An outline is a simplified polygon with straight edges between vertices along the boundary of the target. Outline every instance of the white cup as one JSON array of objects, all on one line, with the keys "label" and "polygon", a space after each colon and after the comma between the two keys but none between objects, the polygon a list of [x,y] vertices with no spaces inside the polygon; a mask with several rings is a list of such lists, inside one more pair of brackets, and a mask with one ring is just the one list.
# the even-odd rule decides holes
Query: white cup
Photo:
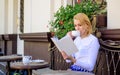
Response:
[{"label": "white cup", "polygon": [[32,56],[23,56],[23,57],[22,61],[24,65],[26,65],[30,63],[32,59]]},{"label": "white cup", "polygon": [[72,31],[72,36],[76,37],[79,36],[80,36],[80,32],[78,31]]}]

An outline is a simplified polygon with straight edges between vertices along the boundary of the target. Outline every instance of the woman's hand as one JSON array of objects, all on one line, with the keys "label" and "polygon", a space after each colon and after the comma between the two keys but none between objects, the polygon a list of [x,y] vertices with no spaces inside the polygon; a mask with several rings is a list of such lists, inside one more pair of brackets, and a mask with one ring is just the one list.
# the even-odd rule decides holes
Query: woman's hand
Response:
[{"label": "woman's hand", "polygon": [[66,34],[68,35],[72,38],[74,38],[74,36],[72,36],[72,31],[70,31]]},{"label": "woman's hand", "polygon": [[61,53],[64,59],[67,60],[65,59],[71,60],[74,64],[76,61],[76,59],[71,56],[69,56],[63,51],[61,51]]},{"label": "woman's hand", "polygon": [[61,51],[61,53],[63,57],[65,60],[69,58],[69,56],[63,51]]}]

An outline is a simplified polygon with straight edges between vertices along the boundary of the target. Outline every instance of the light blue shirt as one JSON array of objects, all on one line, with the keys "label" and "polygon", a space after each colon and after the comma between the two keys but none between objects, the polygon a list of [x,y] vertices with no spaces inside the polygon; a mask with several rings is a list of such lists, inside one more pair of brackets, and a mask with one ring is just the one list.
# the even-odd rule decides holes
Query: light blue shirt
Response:
[{"label": "light blue shirt", "polygon": [[94,35],[90,34],[89,36],[82,39],[80,36],[77,36],[74,41],[74,42],[77,47],[79,51],[73,55],[75,57],[76,61],[76,63],[74,63],[74,64],[84,68],[89,71],[92,71],[94,69],[94,65],[95,65],[98,53],[100,45],[99,46],[99,41],[98,40]]}]

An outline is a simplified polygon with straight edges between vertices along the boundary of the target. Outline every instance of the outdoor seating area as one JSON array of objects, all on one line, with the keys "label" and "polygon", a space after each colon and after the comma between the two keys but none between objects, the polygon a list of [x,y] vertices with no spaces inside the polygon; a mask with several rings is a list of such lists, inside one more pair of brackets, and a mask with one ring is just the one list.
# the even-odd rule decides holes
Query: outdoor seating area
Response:
[{"label": "outdoor seating area", "polygon": [[[31,62],[27,60],[29,59],[26,58],[26,61],[23,56],[17,55],[3,55],[5,56],[0,56],[0,74],[3,75],[9,75],[20,74],[20,75],[25,72],[27,73],[24,75],[32,75],[32,70],[35,70],[44,68],[49,67],[49,66],[48,62],[44,61],[42,61],[36,62],[31,60]],[[29,64],[25,64],[25,62],[27,63]],[[24,62],[23,60],[24,58]],[[24,72],[21,72],[22,71]]]},{"label": "outdoor seating area", "polygon": [[[120,29],[108,29],[100,31],[101,32],[101,36],[99,37],[100,47],[101,45],[97,59],[97,60],[93,73],[95,74],[93,75],[117,75],[120,73],[120,67],[119,69],[120,63],[120,58],[119,60],[120,54]],[[55,75],[59,74],[64,75],[68,75],[69,73],[68,68],[69,70],[70,65],[74,63],[66,63],[66,62],[61,55],[57,48],[53,43],[54,42],[51,42],[50,38],[51,37],[50,35],[45,37],[49,37],[45,39],[49,39],[48,41],[51,45],[49,46],[48,50],[47,50],[49,54],[43,54],[46,55],[50,55],[48,59],[48,57],[43,57],[45,58],[39,57],[43,59],[46,58],[49,65],[46,69],[45,67],[42,69],[38,69],[32,70],[32,74],[35,75],[50,75],[47,73],[50,73],[52,75],[52,72]],[[1,68],[5,71],[3,71],[4,72],[8,73],[4,69],[11,64],[9,64],[9,65],[4,61],[4,66],[2,66],[1,66],[3,64],[0,64]],[[29,40],[25,39],[26,43],[27,41],[31,42]],[[42,41],[42,42],[46,42],[47,41]],[[89,75],[87,74],[82,74],[85,75]],[[35,56],[34,60],[36,58]],[[78,75],[77,72],[76,75]],[[40,36],[41,37],[44,35]],[[40,40],[38,41],[41,42]],[[5,65],[8,65],[7,66],[5,66]],[[94,74],[90,74],[91,75],[92,75]],[[46,45],[48,45],[47,43]],[[29,46],[28,44],[27,46]],[[6,69],[7,71],[8,69]],[[36,35],[37,37],[37,34]],[[4,67],[4,68],[2,68],[3,67]],[[71,71],[70,72],[71,74]]]},{"label": "outdoor seating area", "polygon": [[[120,73],[120,67],[119,69],[120,63],[120,58],[119,60],[120,54],[120,29],[108,29],[100,31],[101,32],[101,36],[99,37],[100,47],[101,45],[97,59],[97,60],[93,73],[95,74],[93,75],[117,75]],[[68,75],[69,73],[68,68],[69,70],[69,68],[72,63],[66,63],[66,62],[61,55],[57,48],[53,43],[49,38],[51,37],[49,36],[50,37],[46,39],[49,39],[49,43],[51,44],[48,49],[49,49],[48,52],[49,53],[50,57],[49,58],[47,57],[48,60],[47,61],[49,65],[46,69],[45,67],[42,69],[38,69],[32,70],[32,74],[35,75],[50,75],[47,73],[50,73],[52,75],[52,72],[55,75],[59,74],[64,75]],[[9,65],[4,61],[4,65],[5,63],[7,66],[1,66],[3,64],[0,64],[1,68],[2,68],[2,70],[5,70],[6,67],[10,65],[9,63]],[[7,71],[6,71],[2,71],[5,72],[7,73]],[[85,75],[89,75],[87,74],[82,74]],[[44,59],[44,58],[46,59],[46,57],[42,58]],[[40,39],[39,42],[41,42]],[[77,72],[76,75],[78,75]],[[48,55],[48,54],[44,54],[47,55]],[[92,75],[94,74],[90,74],[91,75]],[[47,35],[46,37],[48,37]],[[3,67],[5,68],[3,68],[1,67]],[[27,42],[27,39],[26,40]],[[6,69],[7,70],[9,69]],[[71,74],[71,71],[70,72]]]},{"label": "outdoor seating area", "polygon": [[120,10],[118,10],[120,6],[120,0],[0,0],[0,75],[120,75],[120,18]]},{"label": "outdoor seating area", "polygon": [[[119,71],[120,73],[120,67],[119,69],[120,63],[120,58],[119,60],[120,54],[120,29],[108,29],[100,31],[101,32],[101,36],[99,37],[100,45],[101,45],[98,56],[97,60],[93,73],[96,75],[116,75],[120,74]],[[54,70],[67,70],[72,63],[66,63],[65,60],[64,60],[59,52],[56,47],[53,47],[51,51],[51,53],[53,53],[51,57],[51,63],[52,67],[50,67]]]}]

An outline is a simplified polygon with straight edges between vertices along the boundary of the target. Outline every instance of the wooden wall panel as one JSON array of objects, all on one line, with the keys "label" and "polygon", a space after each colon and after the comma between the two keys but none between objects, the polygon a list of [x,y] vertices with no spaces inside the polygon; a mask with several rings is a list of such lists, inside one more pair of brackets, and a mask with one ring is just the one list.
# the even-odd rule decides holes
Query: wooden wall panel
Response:
[{"label": "wooden wall panel", "polygon": [[17,34],[4,34],[0,35],[0,45],[1,51],[2,51],[4,55],[9,55],[18,53],[17,52]]},{"label": "wooden wall panel", "polygon": [[24,54],[27,55],[32,55],[33,59],[43,59],[47,61],[51,60],[48,58],[50,58],[50,54],[48,50],[49,50],[49,43],[47,42],[48,43],[40,42],[25,42],[24,45],[25,49]]},{"label": "wooden wall panel", "polygon": [[17,34],[5,34],[3,35],[4,41],[5,45],[4,43],[5,48],[4,49],[5,55],[17,54]]},{"label": "wooden wall panel", "polygon": [[50,47],[50,40],[51,34],[47,32],[42,32],[44,33],[28,33],[20,34],[20,37],[23,41],[24,39],[24,55],[31,55],[33,59],[42,59],[49,62],[50,60],[50,52],[48,51]]},{"label": "wooden wall panel", "polygon": [[0,35],[0,55],[3,55],[4,53],[4,42],[3,35]]}]

